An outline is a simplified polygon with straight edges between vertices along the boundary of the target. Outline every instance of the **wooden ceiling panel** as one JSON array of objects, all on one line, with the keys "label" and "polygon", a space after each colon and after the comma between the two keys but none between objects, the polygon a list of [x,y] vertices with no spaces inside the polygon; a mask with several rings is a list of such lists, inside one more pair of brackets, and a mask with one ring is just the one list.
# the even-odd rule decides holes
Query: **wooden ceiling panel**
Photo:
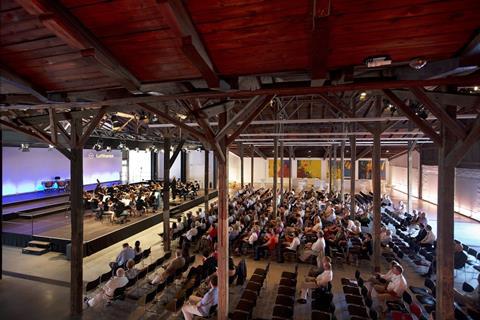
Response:
[{"label": "wooden ceiling panel", "polygon": [[[275,1],[236,1],[228,3],[221,1],[208,1],[197,0],[188,2],[188,8],[192,18],[219,72],[226,75],[237,74],[258,74],[276,71],[271,65],[277,64],[276,70],[302,70],[307,69],[309,58],[309,46],[310,32],[312,25],[310,2],[306,0],[298,1],[279,0]],[[292,50],[297,54],[291,55]],[[284,60],[288,54],[288,61]],[[283,64],[278,65],[281,60]],[[285,62],[288,66],[283,65]]]},{"label": "wooden ceiling panel", "polygon": [[[119,60],[132,72],[137,75],[144,82],[163,81],[193,78],[200,78],[201,76],[199,72],[186,58],[182,53],[177,39],[173,38],[169,32],[165,31],[154,31],[142,33],[126,35],[121,37],[110,37],[103,40],[104,44],[114,52]],[[175,66],[179,70],[173,70],[169,63]]]},{"label": "wooden ceiling panel", "polygon": [[119,61],[126,68],[136,76],[141,82],[150,82],[201,78],[200,72],[187,59],[181,50],[181,39],[176,38],[173,32],[163,19],[161,4],[155,0],[134,1],[128,0],[110,2],[78,1],[62,1],[81,22],[88,29],[100,40]]}]

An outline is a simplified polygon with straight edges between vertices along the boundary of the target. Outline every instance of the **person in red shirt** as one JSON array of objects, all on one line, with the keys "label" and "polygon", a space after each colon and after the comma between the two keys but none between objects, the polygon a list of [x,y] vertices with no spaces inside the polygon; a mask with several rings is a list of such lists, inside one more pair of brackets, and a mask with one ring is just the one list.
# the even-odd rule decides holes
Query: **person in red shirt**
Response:
[{"label": "person in red shirt", "polygon": [[264,242],[263,244],[256,247],[255,248],[255,256],[254,260],[258,260],[260,259],[260,255],[263,255],[264,250],[267,249],[271,252],[275,250],[276,246],[278,243],[278,236],[274,231],[273,229],[269,229],[267,234],[264,238]]}]

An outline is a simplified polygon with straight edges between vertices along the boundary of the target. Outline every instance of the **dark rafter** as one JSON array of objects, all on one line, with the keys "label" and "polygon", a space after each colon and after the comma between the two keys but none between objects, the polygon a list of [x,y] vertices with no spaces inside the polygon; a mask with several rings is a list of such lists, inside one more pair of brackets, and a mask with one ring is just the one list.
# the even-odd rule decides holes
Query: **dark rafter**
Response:
[{"label": "dark rafter", "polygon": [[134,92],[138,92],[140,87],[140,83],[137,78],[121,65],[117,60],[96,38],[91,32],[84,27],[80,21],[61,5],[60,1],[26,0],[16,0],[28,13],[38,16],[41,23],[58,37],[63,40],[72,48],[80,50],[83,57],[89,61],[94,61],[101,71],[107,75],[115,78],[123,86],[130,91]]},{"label": "dark rafter", "polygon": [[214,66],[191,20],[188,12],[182,0],[163,0],[159,2],[162,10],[162,14],[165,18],[168,24],[177,37],[181,39],[181,47],[182,51],[189,60],[200,72],[210,88],[220,88],[220,80],[215,71]]}]

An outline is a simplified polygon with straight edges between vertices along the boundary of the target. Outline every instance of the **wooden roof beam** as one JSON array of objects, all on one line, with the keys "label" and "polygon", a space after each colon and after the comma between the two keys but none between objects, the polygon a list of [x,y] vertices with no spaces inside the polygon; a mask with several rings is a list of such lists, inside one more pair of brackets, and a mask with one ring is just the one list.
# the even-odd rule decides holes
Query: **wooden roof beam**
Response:
[{"label": "wooden roof beam", "polygon": [[27,80],[19,76],[4,66],[0,66],[0,82],[8,83],[10,85],[24,92],[33,96],[43,103],[48,103],[50,102],[45,93],[44,90],[36,87]]},{"label": "wooden roof beam", "polygon": [[30,0],[16,0],[26,11],[32,15],[38,16],[43,25],[72,48],[80,50],[83,57],[88,60],[92,60],[99,65],[101,71],[108,76],[115,78],[120,84],[133,93],[140,92],[140,83],[138,79],[119,63],[115,57],[110,53],[90,31],[85,28],[79,20],[64,7],[61,5],[60,1]]},{"label": "wooden roof beam", "polygon": [[[181,41],[181,49],[187,58],[201,73],[209,88],[218,89],[221,87],[221,82],[215,71],[214,65],[207,52],[199,36],[187,10],[182,0],[160,0],[160,4],[163,16],[174,33]],[[222,87],[225,86],[224,90],[230,88],[226,83],[222,81]]]},{"label": "wooden roof beam", "polygon": [[434,142],[438,145],[441,145],[441,139],[440,135],[435,132],[435,130],[430,127],[429,124],[417,116],[410,108],[389,89],[384,89],[383,91],[390,101],[408,117],[412,122],[416,124],[418,128],[428,136]]},{"label": "wooden roof beam", "polygon": [[451,118],[443,108],[439,106],[430,99],[421,88],[415,87],[410,89],[415,96],[429,111],[449,128],[453,134],[455,134],[459,139],[463,139],[467,136],[465,130],[455,119]]},{"label": "wooden roof beam", "polygon": [[314,22],[311,38],[311,86],[323,86],[328,77],[328,72],[327,65],[329,49],[329,36],[330,30],[329,26],[330,4],[330,0],[317,0],[313,2],[313,24]]}]

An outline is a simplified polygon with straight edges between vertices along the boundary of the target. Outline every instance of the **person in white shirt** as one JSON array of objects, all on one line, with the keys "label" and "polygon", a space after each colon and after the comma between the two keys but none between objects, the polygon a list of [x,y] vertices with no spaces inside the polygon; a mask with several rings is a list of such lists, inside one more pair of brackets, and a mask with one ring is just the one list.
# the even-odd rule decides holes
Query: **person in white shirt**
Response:
[{"label": "person in white shirt", "polygon": [[298,232],[294,232],[294,236],[291,242],[284,242],[285,248],[285,250],[289,251],[296,252],[298,247],[300,244],[300,240]]},{"label": "person in white shirt", "polygon": [[102,301],[107,301],[111,300],[114,296],[115,289],[120,288],[126,286],[129,280],[125,275],[125,272],[123,268],[118,268],[116,271],[116,276],[112,277],[104,286],[93,298],[86,297],[84,298],[85,308],[93,307]]},{"label": "person in white shirt", "polygon": [[429,247],[431,247],[434,243],[436,241],[436,237],[432,230],[432,227],[429,225],[427,225],[425,229],[426,229],[427,234],[426,235],[420,242],[420,246]]},{"label": "person in white shirt", "polygon": [[394,272],[393,270],[396,265],[398,265],[398,262],[394,260],[391,263],[391,267],[387,273],[383,274],[379,273],[375,273],[374,277],[370,278],[369,281],[370,282],[374,285],[383,285],[383,286],[388,282],[389,282],[394,274]]},{"label": "person in white shirt", "polygon": [[319,231],[317,234],[317,240],[313,243],[308,243],[305,245],[305,249],[302,254],[299,258],[301,261],[306,262],[312,255],[317,256],[317,263],[322,259],[325,254],[325,243],[323,231]]},{"label": "person in white shirt", "polygon": [[202,317],[209,316],[210,308],[218,304],[218,291],[217,287],[218,281],[216,274],[210,280],[210,290],[201,298],[197,296],[190,296],[189,301],[185,303],[181,309],[185,320],[192,320],[194,315],[197,315]]},{"label": "person in white shirt", "polygon": [[[401,265],[396,265],[392,267],[392,273],[389,281],[385,284],[374,285],[371,291],[376,293],[379,307],[383,310],[382,311],[386,309],[386,301],[396,301],[401,299],[404,293],[408,286],[405,278],[403,275],[403,269]],[[372,297],[374,296],[372,293]]]},{"label": "person in white shirt", "polygon": [[298,303],[305,304],[310,289],[314,289],[322,287],[326,288],[329,282],[333,281],[333,273],[331,264],[328,262],[323,263],[324,271],[315,278],[311,277],[305,277],[305,281],[301,284],[300,299],[297,300]]}]

